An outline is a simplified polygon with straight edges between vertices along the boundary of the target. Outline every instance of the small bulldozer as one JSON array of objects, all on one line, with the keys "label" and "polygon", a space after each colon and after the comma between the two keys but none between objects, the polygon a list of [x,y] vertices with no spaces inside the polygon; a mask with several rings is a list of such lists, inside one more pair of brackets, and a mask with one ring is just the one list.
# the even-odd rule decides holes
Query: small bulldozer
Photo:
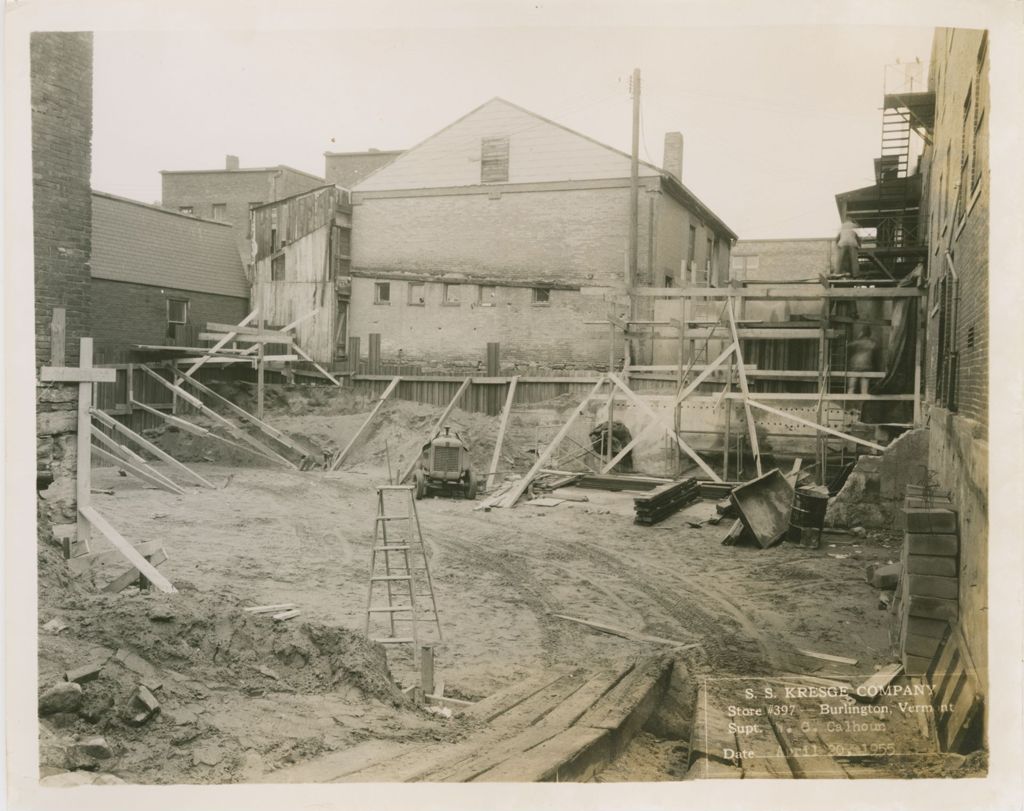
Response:
[{"label": "small bulldozer", "polygon": [[417,500],[432,492],[460,493],[466,499],[475,499],[477,492],[477,481],[470,466],[469,448],[457,432],[453,432],[447,426],[422,447],[420,463],[413,472],[414,493]]}]

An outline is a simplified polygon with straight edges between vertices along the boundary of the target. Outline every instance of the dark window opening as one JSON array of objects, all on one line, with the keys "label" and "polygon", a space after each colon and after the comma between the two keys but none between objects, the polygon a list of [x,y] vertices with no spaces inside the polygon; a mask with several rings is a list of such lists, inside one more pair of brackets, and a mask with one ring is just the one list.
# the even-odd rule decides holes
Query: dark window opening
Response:
[{"label": "dark window opening", "polygon": [[374,304],[390,304],[390,283],[386,282],[376,282],[374,289]]},{"label": "dark window opening", "polygon": [[546,304],[550,302],[550,290],[546,288],[532,288],[532,301],[536,304]]},{"label": "dark window opening", "polygon": [[507,182],[509,177],[509,139],[505,137],[491,137],[481,139],[481,183],[500,182]]},{"label": "dark window opening", "polygon": [[278,282],[285,281],[286,275],[286,258],[284,254],[279,256],[273,257],[271,261],[271,281]]}]

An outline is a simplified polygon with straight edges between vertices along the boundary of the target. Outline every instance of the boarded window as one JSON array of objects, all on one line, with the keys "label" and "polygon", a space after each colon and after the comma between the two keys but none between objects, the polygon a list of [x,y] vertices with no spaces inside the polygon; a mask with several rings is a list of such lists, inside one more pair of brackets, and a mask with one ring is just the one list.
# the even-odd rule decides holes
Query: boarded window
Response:
[{"label": "boarded window", "polygon": [[408,286],[409,295],[408,298],[408,304],[412,306],[425,306],[425,283],[410,282]]},{"label": "boarded window", "polygon": [[730,262],[730,277],[732,280],[743,281],[749,279],[756,279],[759,266],[759,256],[755,255],[749,256],[740,256],[732,255]]},{"label": "boarded window", "polygon": [[386,282],[376,282],[374,286],[374,304],[389,304],[391,299],[390,296],[390,283]]},{"label": "boarded window", "polygon": [[214,203],[212,206],[212,218],[217,221],[225,221],[227,218],[226,203]]},{"label": "boarded window", "polygon": [[180,299],[167,299],[167,319],[169,324],[184,324],[188,323],[188,319],[189,301]]},{"label": "boarded window", "polygon": [[481,146],[481,183],[500,182],[508,182],[509,174],[509,139],[505,137],[491,137],[482,139]]},{"label": "boarded window", "polygon": [[483,307],[491,307],[495,306],[496,300],[496,287],[492,285],[480,285],[478,301],[479,305]]},{"label": "boarded window", "polygon": [[546,304],[550,302],[550,290],[546,288],[532,288],[532,300],[534,304]]},{"label": "boarded window", "polygon": [[285,281],[286,277],[286,258],[284,254],[272,258],[271,263],[271,281],[278,282]]}]

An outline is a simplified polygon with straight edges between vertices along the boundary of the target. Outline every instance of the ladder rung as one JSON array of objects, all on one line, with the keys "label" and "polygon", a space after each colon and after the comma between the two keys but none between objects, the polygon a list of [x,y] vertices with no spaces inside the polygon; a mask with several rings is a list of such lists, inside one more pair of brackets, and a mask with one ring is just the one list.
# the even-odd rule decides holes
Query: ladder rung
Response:
[{"label": "ladder rung", "polygon": [[373,639],[373,641],[382,644],[397,644],[412,643],[416,641],[413,637],[407,638],[379,638]]},{"label": "ladder rung", "polygon": [[382,581],[411,581],[412,577],[408,575],[390,575],[386,576],[381,576],[371,577],[371,582]]},{"label": "ladder rung", "polygon": [[407,515],[405,516],[377,516],[376,519],[378,521],[392,521],[407,520],[411,520],[412,516]]},{"label": "ladder rung", "polygon": [[367,613],[383,613],[408,612],[413,610],[411,606],[397,606],[395,607],[391,607],[373,608],[367,609]]},{"label": "ladder rung", "polygon": [[412,549],[412,547],[408,545],[384,545],[386,546],[374,547],[373,551],[403,551]]},{"label": "ladder rung", "polygon": [[399,490],[412,491],[415,487],[412,485],[384,485],[375,487],[378,490]]}]

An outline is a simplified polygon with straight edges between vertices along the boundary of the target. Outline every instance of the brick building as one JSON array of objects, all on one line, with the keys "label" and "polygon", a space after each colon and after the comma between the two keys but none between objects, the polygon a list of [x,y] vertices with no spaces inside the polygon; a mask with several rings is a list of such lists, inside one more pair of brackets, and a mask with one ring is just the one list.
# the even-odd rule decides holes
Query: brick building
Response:
[{"label": "brick building", "polygon": [[934,126],[922,156],[923,196],[921,231],[927,236],[927,279],[925,397],[929,430],[929,469],[937,486],[952,492],[959,511],[961,536],[960,583],[961,624],[979,667],[987,662],[988,419],[989,281],[988,252],[989,226],[989,84],[988,40],[984,30],[937,29],[933,40],[928,91],[934,98]]},{"label": "brick building", "polygon": [[229,223],[233,229],[239,253],[247,263],[251,254],[250,237],[250,211],[256,206],[277,200],[324,185],[324,180],[311,174],[283,165],[267,167],[241,168],[237,156],[227,155],[224,169],[208,170],[163,170],[161,204],[166,208],[197,217]]},{"label": "brick building", "polygon": [[[501,99],[493,99],[393,160],[353,187],[352,305],[351,334],[360,338],[379,332],[383,357],[436,364],[475,363],[484,357],[487,342],[500,342],[503,360],[523,365],[593,367],[608,363],[608,328],[584,323],[605,318],[609,308],[603,293],[623,286],[627,254],[630,204],[630,156]],[[681,182],[682,136],[675,132],[666,139],[666,170],[647,163],[640,164],[638,285],[653,286],[716,282],[727,276],[730,247],[736,235]]]},{"label": "brick building", "polygon": [[347,189],[351,188],[377,170],[389,164],[402,154],[402,150],[381,151],[375,148],[364,152],[325,152],[325,178],[328,183]]},{"label": "brick building", "polygon": [[122,359],[138,345],[198,346],[197,337],[207,322],[238,323],[248,312],[249,287],[230,224],[179,214],[160,207],[104,193],[93,192],[92,295],[91,321],[97,357],[107,361]]},{"label": "brick building", "polygon": [[[30,57],[33,200],[33,225],[36,369],[64,357],[66,365],[78,365],[80,339],[89,336],[91,206],[90,183],[91,166],[93,39],[90,33],[38,32],[31,34]],[[38,382],[36,392],[37,470],[53,480],[40,494],[38,505],[38,532],[40,539],[51,539],[60,529],[73,534],[77,513],[75,476],[78,385]],[[63,311],[65,346],[51,346],[51,329],[56,311]]]}]

